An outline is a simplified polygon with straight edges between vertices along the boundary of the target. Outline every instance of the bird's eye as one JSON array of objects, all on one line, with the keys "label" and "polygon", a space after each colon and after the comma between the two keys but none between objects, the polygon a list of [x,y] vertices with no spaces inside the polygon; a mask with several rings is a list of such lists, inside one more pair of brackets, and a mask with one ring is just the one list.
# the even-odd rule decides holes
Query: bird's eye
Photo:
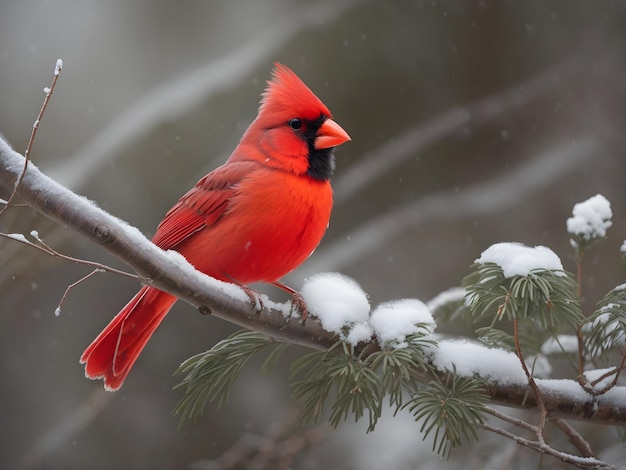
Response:
[{"label": "bird's eye", "polygon": [[301,120],[297,118],[294,118],[289,121],[289,126],[294,130],[300,130],[303,124]]}]

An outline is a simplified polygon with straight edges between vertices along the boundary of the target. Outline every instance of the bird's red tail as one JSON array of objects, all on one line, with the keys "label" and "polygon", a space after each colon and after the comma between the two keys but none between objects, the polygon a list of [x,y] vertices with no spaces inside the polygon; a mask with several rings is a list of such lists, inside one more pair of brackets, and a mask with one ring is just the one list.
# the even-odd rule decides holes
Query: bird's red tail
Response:
[{"label": "bird's red tail", "polygon": [[113,319],[109,324],[82,354],[80,362],[85,365],[85,374],[87,378],[94,379],[103,378],[105,389],[112,391],[119,389],[146,344],[163,319],[178,298],[159,290],[146,286],[141,289],[130,301]]}]

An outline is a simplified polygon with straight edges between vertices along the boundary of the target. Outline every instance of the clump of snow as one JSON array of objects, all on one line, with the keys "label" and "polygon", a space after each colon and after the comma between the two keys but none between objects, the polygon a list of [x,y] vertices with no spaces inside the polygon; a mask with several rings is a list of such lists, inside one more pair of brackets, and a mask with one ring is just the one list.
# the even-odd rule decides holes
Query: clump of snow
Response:
[{"label": "clump of snow", "polygon": [[529,247],[519,243],[507,242],[501,242],[493,245],[483,252],[480,257],[475,262],[481,264],[490,263],[494,263],[501,267],[505,277],[510,278],[516,276],[528,276],[531,271],[537,269],[553,270],[562,271],[563,267],[559,257],[550,249],[544,246]]},{"label": "clump of snow", "polygon": [[352,336],[353,340],[362,339],[367,333],[365,329],[368,318],[370,307],[367,295],[353,279],[338,273],[320,273],[305,280],[301,293],[311,315],[317,317],[326,331],[337,333],[344,339],[344,329],[358,325],[362,325]]},{"label": "clump of snow", "polygon": [[461,340],[444,340],[438,342],[438,346],[429,350],[433,365],[439,370],[445,372],[451,372],[455,370],[460,376],[469,377],[477,376],[506,385],[520,385],[527,384],[527,379],[517,356],[511,352],[487,347],[477,343]]},{"label": "clump of snow", "polygon": [[354,325],[346,336],[346,341],[355,346],[360,342],[366,342],[370,340],[374,334],[374,330],[369,323],[359,323]]},{"label": "clump of snow", "polygon": [[578,350],[578,338],[574,335],[557,335],[555,339],[555,337],[548,338],[541,347],[541,352],[547,355],[551,354],[568,353],[576,353]]},{"label": "clump of snow", "polygon": [[436,324],[427,306],[422,302],[416,299],[402,299],[381,304],[373,311],[370,319],[370,323],[381,345],[391,342],[397,348],[407,347],[406,337],[420,331],[416,324],[425,324],[430,334],[436,329]]},{"label": "clump of snow", "polygon": [[16,240],[20,242],[28,244],[29,242],[26,238],[22,233],[8,233],[4,235],[7,237]]},{"label": "clump of snow", "polygon": [[604,196],[598,194],[583,202],[575,204],[572,212],[573,216],[567,219],[567,229],[570,234],[578,236],[586,241],[605,237],[606,231],[612,224],[612,213],[610,203]]},{"label": "clump of snow", "polygon": [[626,239],[622,244],[620,248],[621,253],[622,252],[626,252]]},{"label": "clump of snow", "polygon": [[267,295],[262,293],[256,292],[258,296],[258,300],[260,300],[265,308],[272,310],[276,310],[282,313],[285,318],[289,320],[293,313],[293,308],[291,302],[277,302],[270,299]]},{"label": "clump of snow", "polygon": [[336,333],[344,340],[353,345],[370,340],[375,335],[381,345],[391,342],[395,348],[406,347],[406,337],[424,330],[417,327],[418,324],[426,325],[427,333],[432,333],[437,326],[427,306],[417,299],[402,299],[381,304],[370,314],[370,307],[367,295],[353,279],[337,273],[322,273],[314,276],[306,280],[301,292],[311,315],[317,317],[325,330]]},{"label": "clump of snow", "polygon": [[63,60],[59,58],[60,59],[57,59],[55,66],[54,75],[57,76],[59,75],[63,67]]}]

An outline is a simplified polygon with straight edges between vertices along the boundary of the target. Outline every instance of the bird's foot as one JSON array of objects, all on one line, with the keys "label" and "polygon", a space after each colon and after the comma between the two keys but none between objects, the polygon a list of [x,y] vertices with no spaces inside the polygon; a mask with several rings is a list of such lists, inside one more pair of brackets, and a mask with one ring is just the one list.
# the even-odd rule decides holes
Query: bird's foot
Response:
[{"label": "bird's foot", "polygon": [[291,320],[291,316],[296,312],[298,313],[301,319],[303,325],[308,317],[308,309],[304,300],[301,294],[295,290],[288,286],[278,281],[273,281],[272,284],[277,287],[291,294],[291,303],[290,314],[288,322]]},{"label": "bird's foot", "polygon": [[261,297],[261,294],[247,286],[243,284],[228,274],[224,273],[225,276],[230,279],[231,282],[235,284],[242,289],[249,299],[251,303],[252,307],[256,312],[257,317],[261,314],[265,307]]},{"label": "bird's foot", "polygon": [[265,307],[262,299],[261,294],[250,288],[244,285],[240,285],[241,289],[243,290],[250,300],[252,307],[255,309],[257,317],[261,314]]},{"label": "bird's foot", "polygon": [[301,294],[294,291],[292,294],[290,316],[295,312],[299,314],[302,324],[304,324],[308,317],[308,309],[304,300]]}]

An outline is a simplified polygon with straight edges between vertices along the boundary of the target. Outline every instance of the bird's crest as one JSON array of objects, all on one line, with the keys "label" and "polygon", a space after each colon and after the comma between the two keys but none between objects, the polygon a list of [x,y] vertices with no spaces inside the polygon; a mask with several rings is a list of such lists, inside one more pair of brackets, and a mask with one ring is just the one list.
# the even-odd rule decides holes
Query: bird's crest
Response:
[{"label": "bird's crest", "polygon": [[272,78],[267,83],[268,85],[263,94],[259,111],[259,116],[274,121],[288,120],[292,117],[296,117],[314,120],[322,116],[331,117],[331,113],[318,97],[307,87],[293,71],[276,61],[272,74]]}]

